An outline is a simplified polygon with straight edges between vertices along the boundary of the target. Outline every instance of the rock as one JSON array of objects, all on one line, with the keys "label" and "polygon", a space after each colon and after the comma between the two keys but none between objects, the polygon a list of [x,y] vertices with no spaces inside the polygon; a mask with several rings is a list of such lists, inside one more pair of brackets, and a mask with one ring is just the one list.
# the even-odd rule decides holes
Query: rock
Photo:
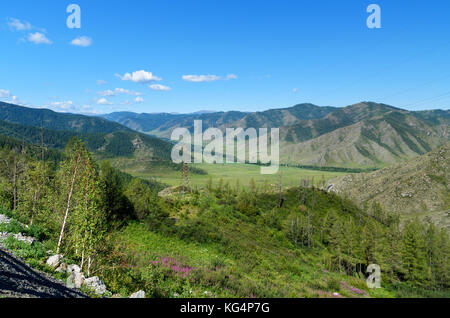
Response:
[{"label": "rock", "polygon": [[60,264],[60,260],[64,257],[63,256],[62,254],[55,254],[57,255],[50,256],[47,261],[46,263],[51,267],[56,268]]},{"label": "rock", "polygon": [[137,292],[132,294],[129,298],[145,298],[146,295],[144,291],[141,290]]},{"label": "rock", "polygon": [[192,192],[192,190],[190,187],[184,186],[172,186],[174,187],[170,187],[163,190],[158,193],[158,196],[162,198],[170,198],[176,195],[183,194],[188,194]]},{"label": "rock", "polygon": [[6,216],[2,214],[0,214],[0,224],[9,224],[11,220]]},{"label": "rock", "polygon": [[63,273],[67,271],[67,266],[68,268],[67,264],[63,263],[61,263],[61,265],[56,269],[56,273],[57,272]]},{"label": "rock", "polygon": [[71,288],[81,288],[85,280],[83,273],[74,271],[74,272],[71,273],[67,280],[67,286]]},{"label": "rock", "polygon": [[16,240],[29,244],[29,245],[33,244],[36,240],[35,238],[22,235],[23,234],[19,233],[17,234],[13,234],[13,236]]},{"label": "rock", "polygon": [[67,273],[71,274],[72,273],[79,273],[81,272],[81,268],[77,265],[73,264],[67,267]]},{"label": "rock", "polygon": [[84,280],[84,285],[91,289],[98,295],[102,295],[106,293],[107,292],[106,285],[96,276],[92,277],[91,277]]},{"label": "rock", "polygon": [[0,232],[0,241],[3,241],[7,239],[11,234],[6,232]]}]

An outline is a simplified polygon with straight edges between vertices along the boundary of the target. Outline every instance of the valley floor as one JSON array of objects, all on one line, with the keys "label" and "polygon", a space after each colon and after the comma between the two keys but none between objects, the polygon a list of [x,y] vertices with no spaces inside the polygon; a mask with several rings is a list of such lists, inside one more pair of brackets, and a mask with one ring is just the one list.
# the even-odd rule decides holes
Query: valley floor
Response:
[{"label": "valley floor", "polygon": [[[218,182],[221,178],[223,182],[234,186],[238,181],[241,186],[247,187],[252,178],[256,185],[262,187],[265,185],[269,186],[278,184],[280,179],[280,174],[266,175],[261,174],[260,166],[247,164],[239,164],[193,164],[188,167],[204,170],[205,174],[190,173],[190,179],[192,186],[204,187],[211,178],[214,184]],[[150,179],[173,186],[180,185],[181,175],[180,171],[172,170],[170,168],[147,166],[143,163],[130,161],[119,158],[110,160],[112,165],[127,173],[145,179]],[[281,170],[283,186],[298,186],[302,179],[314,179],[317,184],[322,180],[327,180],[348,174],[345,172],[336,172],[312,170],[294,167],[289,167],[281,166],[279,172]]]}]

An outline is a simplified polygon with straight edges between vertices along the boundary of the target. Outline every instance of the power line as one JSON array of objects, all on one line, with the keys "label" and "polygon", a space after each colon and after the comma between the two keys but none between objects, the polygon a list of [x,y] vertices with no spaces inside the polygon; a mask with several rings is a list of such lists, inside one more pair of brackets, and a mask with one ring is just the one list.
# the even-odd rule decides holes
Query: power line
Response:
[{"label": "power line", "polygon": [[442,99],[449,95],[450,95],[450,91],[447,92],[433,97],[432,97],[421,100],[420,100],[417,102],[404,106],[405,108],[408,107],[414,107],[421,104],[425,102],[441,100]]},{"label": "power line", "polygon": [[422,87],[427,86],[436,82],[438,82],[448,78],[450,78],[450,75],[448,75],[441,78],[432,80],[416,86],[403,90],[399,92],[394,93],[390,95],[377,99],[378,100],[382,101],[390,98],[394,96],[397,96],[405,93]]}]

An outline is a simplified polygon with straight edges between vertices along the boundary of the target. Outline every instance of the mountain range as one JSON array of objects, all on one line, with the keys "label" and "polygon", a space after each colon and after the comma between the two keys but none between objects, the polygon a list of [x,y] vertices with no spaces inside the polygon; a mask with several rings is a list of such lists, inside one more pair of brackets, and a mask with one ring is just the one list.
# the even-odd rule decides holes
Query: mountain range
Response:
[{"label": "mountain range", "polygon": [[214,127],[222,129],[229,128],[280,128],[281,156],[282,162],[295,165],[333,166],[338,167],[382,167],[413,158],[428,152],[450,141],[450,110],[408,111],[388,105],[371,102],[362,102],[342,108],[326,106],[322,107],[311,104],[301,104],[286,108],[250,113],[236,111],[194,114],[140,114],[129,112],[120,112],[103,115],[102,118],[117,122],[131,129],[163,138],[169,139],[174,128],[183,127],[193,131],[194,120],[202,120],[204,129]]},{"label": "mountain range", "polygon": [[450,141],[450,110],[408,111],[388,105],[369,102],[364,102],[340,108],[328,106],[323,107],[310,104],[301,104],[291,107],[250,113],[234,111],[226,112],[204,112],[188,114],[140,114],[129,112],[118,112],[96,117],[54,112],[46,109],[34,109],[0,102],[0,134],[35,144],[40,144],[40,131],[42,126],[45,130],[45,143],[49,147],[61,150],[72,136],[76,136],[84,140],[90,150],[104,157],[131,156],[149,157],[153,160],[169,160],[172,143],[168,141],[174,128],[185,127],[193,131],[194,120],[202,120],[204,129],[215,127],[222,129],[231,128],[280,128],[280,153],[282,162],[291,165],[356,168],[382,168],[392,164],[403,162],[431,151]]}]

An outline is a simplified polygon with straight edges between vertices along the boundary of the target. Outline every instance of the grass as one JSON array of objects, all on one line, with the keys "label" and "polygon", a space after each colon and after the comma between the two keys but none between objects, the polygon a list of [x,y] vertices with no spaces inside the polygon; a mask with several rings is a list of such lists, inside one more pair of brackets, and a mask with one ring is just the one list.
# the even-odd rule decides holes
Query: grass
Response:
[{"label": "grass", "polygon": [[[256,185],[262,186],[266,183],[274,185],[278,184],[280,177],[279,173],[272,175],[265,175],[261,174],[260,167],[256,165],[242,164],[192,164],[190,167],[200,168],[208,173],[203,175],[195,174],[190,174],[190,181],[193,186],[204,187],[210,178],[215,182],[222,179],[224,183],[228,182],[233,186],[238,180],[241,186],[247,187],[251,179],[255,181]],[[144,165],[144,163],[135,162],[132,165],[126,164],[120,158],[111,160],[112,165],[134,176],[149,180],[155,180],[172,186],[179,185],[181,180],[181,173],[172,169],[159,166],[154,168],[150,164]],[[283,186],[287,187],[298,186],[301,179],[309,179],[314,178],[316,183],[323,179],[328,180],[335,177],[344,175],[349,173],[341,172],[333,172],[312,170],[294,167],[288,167],[282,166],[280,169],[282,176]]]},{"label": "grass", "polygon": [[[102,273],[108,286],[112,286],[114,292],[129,293],[139,289],[144,289],[150,297],[330,297],[336,292],[343,297],[366,297],[370,294],[363,279],[329,271],[322,264],[322,249],[314,248],[310,250],[295,248],[282,232],[266,225],[261,217],[251,218],[223,204],[208,203],[202,211],[202,203],[187,200],[178,210],[176,228],[153,230],[145,223],[132,222],[112,235],[110,242],[114,249],[111,255],[116,257],[114,264],[120,264],[123,272],[121,281],[117,279],[122,274],[114,273]],[[187,209],[199,211],[187,217],[182,215]],[[287,210],[276,210],[284,220]],[[190,273],[183,276],[183,269]],[[128,284],[127,290],[119,290]],[[355,293],[352,288],[358,290],[361,294]]]}]

